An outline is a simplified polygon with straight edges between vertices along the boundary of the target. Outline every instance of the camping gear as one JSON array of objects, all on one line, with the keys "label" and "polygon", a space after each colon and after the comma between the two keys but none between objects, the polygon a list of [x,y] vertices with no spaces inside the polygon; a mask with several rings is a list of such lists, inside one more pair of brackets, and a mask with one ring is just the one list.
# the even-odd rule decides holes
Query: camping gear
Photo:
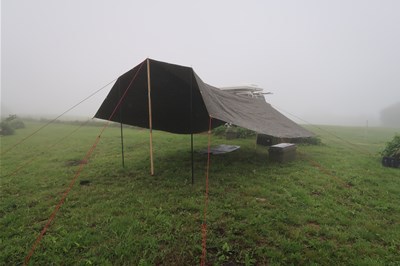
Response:
[{"label": "camping gear", "polygon": [[[257,145],[270,146],[274,144],[274,138],[271,136],[270,136],[263,134],[257,134],[256,141]],[[276,142],[275,144],[277,144]]]},{"label": "camping gear", "polygon": [[281,143],[269,147],[269,156],[270,160],[281,163],[284,163],[289,162],[295,160],[296,156],[296,145],[291,143]]},{"label": "camping gear", "polygon": [[192,166],[192,183],[193,181],[193,134],[207,131],[227,122],[260,133],[282,138],[301,137],[309,137],[315,135],[295,123],[280,113],[262,99],[243,96],[224,91],[203,82],[192,68],[158,61],[150,59],[146,59],[140,64],[119,77],[95,115],[95,118],[103,119],[144,128],[150,128],[150,148],[151,172],[153,176],[152,129],[181,134],[191,134]]},{"label": "camping gear", "polygon": [[389,157],[385,156],[382,159],[382,165],[386,167],[399,168],[400,168],[400,160],[393,157]]},{"label": "camping gear", "polygon": [[[227,153],[232,152],[239,149],[240,147],[241,146],[233,145],[228,145],[223,144],[213,147],[211,147],[209,152],[211,153],[209,154],[214,154],[214,155]],[[204,149],[200,151],[199,152],[199,153],[204,154],[208,154],[208,149]]]},{"label": "camping gear", "polygon": [[283,115],[262,99],[246,97],[220,90],[203,82],[191,68],[148,59],[119,77],[106,98],[95,115],[96,118],[108,119],[120,100],[122,101],[119,108],[110,120],[120,123],[146,128],[150,128],[150,118],[152,122],[152,129],[181,134],[187,134],[204,132],[208,130],[209,116],[213,118],[212,129],[226,122],[264,134],[281,138],[308,137],[315,135]]}]

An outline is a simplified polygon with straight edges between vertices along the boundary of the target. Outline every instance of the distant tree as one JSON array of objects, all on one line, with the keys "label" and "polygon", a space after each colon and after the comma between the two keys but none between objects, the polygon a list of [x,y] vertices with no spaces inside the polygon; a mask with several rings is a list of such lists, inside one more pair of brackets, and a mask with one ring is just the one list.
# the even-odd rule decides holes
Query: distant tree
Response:
[{"label": "distant tree", "polygon": [[15,133],[15,129],[25,128],[25,125],[23,121],[17,117],[17,115],[13,114],[15,115],[9,115],[8,118],[4,119],[4,121],[1,121],[0,126],[0,135],[4,135],[2,136],[8,135],[12,135]]},{"label": "distant tree", "polygon": [[11,115],[11,113],[8,117],[7,119],[6,117],[6,122],[9,122],[17,118],[17,115],[13,114],[15,115]]},{"label": "distant tree", "polygon": [[398,102],[383,109],[380,113],[381,124],[384,126],[391,127],[400,127],[400,102]]}]

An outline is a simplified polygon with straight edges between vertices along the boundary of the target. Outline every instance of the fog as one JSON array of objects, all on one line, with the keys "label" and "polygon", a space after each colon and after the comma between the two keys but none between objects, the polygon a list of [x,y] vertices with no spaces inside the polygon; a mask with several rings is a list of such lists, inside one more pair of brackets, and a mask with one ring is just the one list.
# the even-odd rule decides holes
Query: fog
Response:
[{"label": "fog", "polygon": [[[274,94],[266,96],[267,101],[290,118],[303,123],[346,125],[379,125],[379,115],[381,110],[400,101],[400,1],[377,0],[289,1],[130,1],[26,0],[1,0],[1,112],[3,116],[11,113],[34,116],[55,117],[147,58],[193,67],[202,80],[214,86],[229,86],[255,84]],[[112,87],[108,87],[70,112],[67,116],[80,117],[92,117]]]}]

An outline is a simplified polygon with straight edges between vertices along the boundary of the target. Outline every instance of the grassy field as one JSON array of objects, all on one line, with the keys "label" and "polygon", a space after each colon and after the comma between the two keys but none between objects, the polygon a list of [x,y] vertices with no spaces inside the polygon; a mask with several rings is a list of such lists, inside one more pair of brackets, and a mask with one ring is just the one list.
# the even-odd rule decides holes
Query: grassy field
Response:
[{"label": "grassy field", "polygon": [[[311,129],[321,137],[322,146],[298,145],[298,159],[293,163],[281,164],[269,162],[267,149],[261,146],[255,147],[255,138],[228,140],[212,136],[212,145],[227,144],[240,145],[241,149],[229,154],[212,156],[209,187],[207,261],[208,265],[400,265],[400,170],[381,167],[379,153],[395,133],[395,129],[335,127],[322,126]],[[195,154],[195,183],[191,186],[190,136],[154,132],[155,177],[149,174],[148,130],[125,128],[125,169],[121,165],[119,127],[110,127],[102,135],[98,145],[31,259],[31,265],[198,265],[201,257],[201,228],[204,204],[206,155]],[[78,169],[77,165],[92,145],[100,131],[101,127],[87,126],[78,129],[76,125],[52,124],[33,137],[1,156],[0,211],[0,265],[17,265],[21,264]],[[30,122],[25,129],[19,129],[15,136],[1,137],[2,153],[43,124]],[[194,137],[196,151],[207,147],[207,135],[199,134]],[[60,142],[62,138],[75,130],[76,132]]]}]

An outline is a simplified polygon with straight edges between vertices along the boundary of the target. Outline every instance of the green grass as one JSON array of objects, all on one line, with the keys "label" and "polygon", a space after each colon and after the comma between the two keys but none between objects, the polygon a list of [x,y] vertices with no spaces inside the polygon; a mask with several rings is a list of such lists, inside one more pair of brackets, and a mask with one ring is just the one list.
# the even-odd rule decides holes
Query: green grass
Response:
[{"label": "green grass", "polygon": [[[226,140],[219,137],[212,137],[212,144],[238,144],[242,149],[229,154],[212,156],[210,169],[207,250],[207,263],[214,265],[233,263],[246,265],[400,265],[400,170],[381,167],[379,153],[397,130],[380,128],[356,128],[323,126],[324,131],[312,128],[322,139],[323,144],[316,146],[298,145],[298,159],[294,162],[282,164],[269,162],[266,147],[258,146],[255,150],[255,139]],[[154,132],[155,177],[150,175],[148,130],[125,128],[125,168],[121,168],[119,128],[111,127],[104,132],[97,147],[31,259],[31,265],[199,265],[201,253],[201,228],[204,204],[206,155],[195,154],[195,184],[191,186],[190,136]],[[83,127],[55,146],[59,139],[76,129],[76,125],[53,124],[7,153],[1,155],[0,212],[0,265],[20,265],[78,169],[74,162],[82,160],[102,128],[96,127]],[[2,152],[43,124],[30,122],[14,136],[1,137]],[[201,150],[207,146],[207,134],[195,135],[195,150]],[[328,131],[358,146],[353,146],[334,137]],[[81,185],[79,181],[91,181],[86,185]]]}]

